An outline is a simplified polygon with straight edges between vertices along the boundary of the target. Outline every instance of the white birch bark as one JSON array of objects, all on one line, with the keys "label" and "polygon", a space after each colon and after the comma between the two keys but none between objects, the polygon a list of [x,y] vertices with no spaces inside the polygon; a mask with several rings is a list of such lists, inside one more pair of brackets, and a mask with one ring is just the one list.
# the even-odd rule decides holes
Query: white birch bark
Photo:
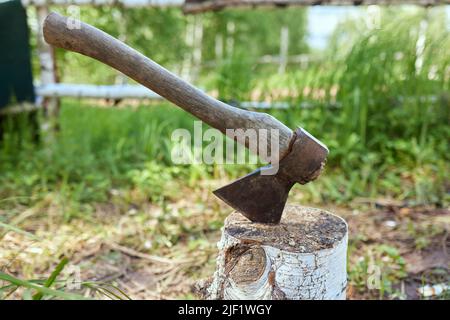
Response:
[{"label": "white birch bark", "polygon": [[283,26],[281,29],[280,36],[280,61],[279,66],[278,73],[283,74],[285,73],[286,68],[288,61],[289,40],[289,30],[287,26]]},{"label": "white birch bark", "polygon": [[40,79],[42,84],[50,84],[56,82],[55,70],[53,54],[53,50],[51,46],[46,43],[43,37],[42,27],[43,23],[49,12],[47,7],[38,7],[36,8],[38,27],[37,41],[38,45],[38,53],[40,65]]},{"label": "white birch bark", "polygon": [[186,52],[184,58],[181,68],[181,77],[187,81],[191,81],[192,67],[192,61],[193,63],[192,54],[192,47],[193,49],[195,38],[194,40],[195,32],[195,22],[194,17],[190,16],[189,15],[186,19],[187,23],[185,33],[185,41],[186,45],[190,48],[189,52]]},{"label": "white birch bark", "polygon": [[217,258],[217,266],[212,281],[204,291],[205,299],[276,299],[308,300],[331,299],[345,299],[347,279],[346,266],[346,259],[348,232],[347,224],[343,219],[323,210],[296,206],[287,206],[280,224],[274,226],[252,223],[237,213],[233,213],[227,218],[219,245],[219,254]]},{"label": "white birch bark", "polygon": [[192,58],[192,71],[191,80],[196,81],[199,75],[201,70],[202,56],[202,52],[203,30],[203,20],[201,16],[195,16],[194,21],[193,47]]},{"label": "white birch bark", "polygon": [[[48,7],[44,6],[40,6],[36,8],[38,31],[37,38],[39,62],[40,62],[40,81],[42,85],[51,85],[57,83],[56,67],[55,63],[54,50],[44,39],[43,34],[43,25],[45,19],[49,13]],[[38,99],[38,103],[41,104],[46,112],[47,119],[42,125],[42,131],[55,131],[58,127],[57,119],[59,110],[59,99],[56,97],[44,97],[40,102]]]},{"label": "white birch bark", "polygon": [[234,35],[236,27],[234,22],[233,21],[229,21],[226,25],[227,36],[226,37],[226,53],[228,58],[232,57],[234,49]]},{"label": "white birch bark", "polygon": [[95,6],[109,6],[118,5],[122,6],[126,8],[141,7],[178,7],[184,4],[184,0],[20,0],[24,6],[40,6],[53,5],[64,6],[75,5],[80,6],[84,5]]},{"label": "white birch bark", "polygon": [[57,83],[52,83],[54,84],[40,85],[36,86],[35,89],[37,94],[42,97],[68,97],[83,98],[106,99],[145,99],[160,100],[162,97],[141,85],[132,85],[128,84],[114,85],[97,85],[79,84]]}]

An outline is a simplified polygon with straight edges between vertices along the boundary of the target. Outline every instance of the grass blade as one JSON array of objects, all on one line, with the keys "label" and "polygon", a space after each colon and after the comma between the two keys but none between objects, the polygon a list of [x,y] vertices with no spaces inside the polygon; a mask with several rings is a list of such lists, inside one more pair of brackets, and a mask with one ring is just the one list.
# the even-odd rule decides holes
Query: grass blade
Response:
[{"label": "grass blade", "polygon": [[[53,284],[57,277],[62,271],[69,260],[65,257],[63,257],[49,277],[44,284],[44,287],[48,288]],[[42,292],[38,292],[34,295],[33,296],[33,300],[38,300],[42,299],[43,295],[43,293]]]},{"label": "grass blade", "polygon": [[56,290],[37,285],[29,281],[23,280],[12,276],[2,272],[0,272],[0,280],[2,280],[21,287],[32,289],[42,293],[42,294],[57,297],[62,299],[71,300],[87,300],[88,298],[78,294],[69,293],[64,291]]},{"label": "grass blade", "polygon": [[41,240],[40,238],[33,234],[29,232],[23,230],[19,228],[12,225],[7,224],[0,221],[0,227],[6,229],[6,230],[15,232],[26,236],[34,240]]}]

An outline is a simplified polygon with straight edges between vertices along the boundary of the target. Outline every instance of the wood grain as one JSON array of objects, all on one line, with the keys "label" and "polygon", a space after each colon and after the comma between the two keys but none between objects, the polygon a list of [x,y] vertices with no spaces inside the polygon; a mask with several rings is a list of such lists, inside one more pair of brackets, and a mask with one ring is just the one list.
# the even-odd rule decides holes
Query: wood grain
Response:
[{"label": "wood grain", "polygon": [[[258,152],[259,148],[250,151],[260,155],[264,161],[269,161],[274,157],[282,158],[288,153],[291,140],[293,136],[292,130],[270,115],[263,113],[248,111],[230,106],[209,96],[145,56],[120,41],[100,30],[83,22],[77,23],[75,19],[65,17],[55,13],[51,13],[46,18],[43,29],[45,41],[54,46],[86,55],[106,64],[116,69],[190,113],[211,126],[226,134],[227,129],[255,129],[261,144],[266,143],[267,156]],[[278,130],[279,138],[278,154],[272,154],[270,129]],[[230,135],[232,138],[248,147],[248,139]],[[69,28],[78,24],[80,28]],[[267,133],[259,129],[267,129]]]}]

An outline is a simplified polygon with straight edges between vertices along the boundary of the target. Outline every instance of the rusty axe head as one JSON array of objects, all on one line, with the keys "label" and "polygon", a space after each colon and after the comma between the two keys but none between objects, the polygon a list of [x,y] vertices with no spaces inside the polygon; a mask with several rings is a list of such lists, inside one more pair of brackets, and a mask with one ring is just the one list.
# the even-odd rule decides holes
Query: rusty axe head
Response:
[{"label": "rusty axe head", "polygon": [[304,184],[317,178],[324,166],[329,151],[325,145],[315,138],[304,129],[299,128],[295,132],[289,153],[277,164],[273,163],[266,167],[260,168],[244,177],[243,177],[232,183],[214,191],[214,194],[252,221],[263,223],[279,223],[290,190],[296,182]]}]

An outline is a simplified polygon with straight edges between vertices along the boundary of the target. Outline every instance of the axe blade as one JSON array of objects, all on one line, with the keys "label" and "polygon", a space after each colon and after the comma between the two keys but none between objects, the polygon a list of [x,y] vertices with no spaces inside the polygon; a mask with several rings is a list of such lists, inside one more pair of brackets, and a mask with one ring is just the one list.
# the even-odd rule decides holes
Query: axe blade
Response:
[{"label": "axe blade", "polygon": [[262,171],[271,167],[269,166],[259,169],[213,192],[218,197],[250,220],[255,222],[276,224],[280,221],[290,189],[294,184],[275,175],[261,175]]},{"label": "axe blade", "polygon": [[279,224],[290,189],[296,183],[304,184],[317,178],[322,171],[324,167],[328,151],[327,147],[301,127],[295,131],[295,135],[290,152],[278,163],[276,167],[269,166],[263,167],[240,179],[215,191],[214,194],[253,222]]}]

